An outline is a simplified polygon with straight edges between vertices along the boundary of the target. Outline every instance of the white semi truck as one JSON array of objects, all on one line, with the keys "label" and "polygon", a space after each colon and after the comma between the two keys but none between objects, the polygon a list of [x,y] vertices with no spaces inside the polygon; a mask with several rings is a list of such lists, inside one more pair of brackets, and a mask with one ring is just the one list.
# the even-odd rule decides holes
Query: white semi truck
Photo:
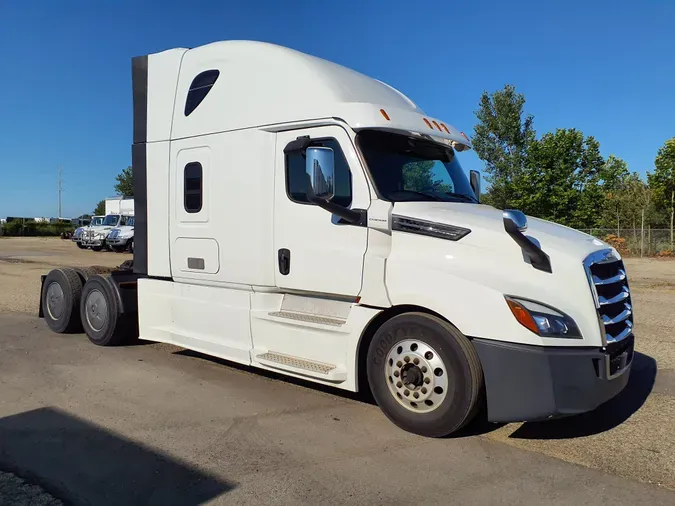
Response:
[{"label": "white semi truck", "polygon": [[405,430],[428,436],[443,436],[464,427],[484,405],[489,420],[497,422],[540,420],[589,411],[618,394],[628,381],[633,355],[633,311],[626,272],[619,254],[603,241],[556,224],[480,204],[479,174],[467,175],[460,165],[461,152],[470,148],[470,140],[450,124],[425,113],[410,98],[386,84],[336,64],[286,48],[259,42],[227,41],[133,58],[134,128],[132,152],[135,200],[135,247],[133,264],[102,277],[86,269],[55,269],[43,278],[40,313],[56,333],[83,329],[93,343],[104,346],[121,344],[133,337],[170,343],[236,362],[351,391],[369,390],[386,416]]}]

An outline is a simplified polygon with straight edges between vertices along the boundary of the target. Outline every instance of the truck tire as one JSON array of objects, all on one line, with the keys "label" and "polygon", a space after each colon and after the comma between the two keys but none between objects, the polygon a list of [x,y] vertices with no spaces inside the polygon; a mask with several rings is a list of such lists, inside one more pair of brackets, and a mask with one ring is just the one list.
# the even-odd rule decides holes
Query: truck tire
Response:
[{"label": "truck tire", "polygon": [[117,253],[123,253],[127,250],[127,246],[126,245],[124,246],[111,246],[112,250]]},{"label": "truck tire", "polygon": [[84,331],[92,343],[101,346],[117,346],[123,344],[126,338],[126,320],[120,312],[120,305],[115,288],[109,278],[96,274],[89,278],[84,286],[80,303],[80,315]]},{"label": "truck tire", "polygon": [[477,354],[471,342],[453,326],[439,318],[423,313],[404,313],[385,322],[376,332],[369,346],[367,357],[367,377],[372,394],[379,407],[394,424],[407,431],[429,437],[442,437],[457,431],[470,422],[477,414],[484,389],[482,368]]},{"label": "truck tire", "polygon": [[[73,269],[79,276],[82,282],[83,287],[89,278],[97,274],[96,270],[91,268],[85,267],[73,267]],[[79,305],[78,310],[79,312]]]},{"label": "truck tire", "polygon": [[104,248],[101,246],[91,246],[91,249],[94,251],[98,252],[102,250]]},{"label": "truck tire", "polygon": [[82,280],[72,268],[58,268],[49,272],[43,285],[41,297],[44,317],[50,329],[58,333],[72,333],[81,331],[81,325],[79,309],[82,290]]},{"label": "truck tire", "polygon": [[87,249],[87,246],[86,246],[79,242],[76,242],[76,243],[78,247],[78,248],[83,249]]}]

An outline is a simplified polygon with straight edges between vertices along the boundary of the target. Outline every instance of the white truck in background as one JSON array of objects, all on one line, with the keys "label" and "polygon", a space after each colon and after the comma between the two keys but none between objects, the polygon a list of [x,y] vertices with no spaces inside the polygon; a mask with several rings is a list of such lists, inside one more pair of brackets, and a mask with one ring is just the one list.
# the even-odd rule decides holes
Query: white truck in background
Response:
[{"label": "white truck in background", "polygon": [[95,251],[100,251],[104,249],[110,249],[107,239],[111,231],[117,227],[126,226],[129,219],[133,219],[134,211],[134,201],[132,197],[114,197],[105,199],[105,210],[106,214],[103,221],[94,225],[92,224],[80,234],[80,242],[78,245],[82,248],[90,248]]},{"label": "white truck in background", "polygon": [[135,203],[134,266],[124,265],[106,277],[85,269],[56,268],[42,278],[40,314],[55,333],[83,329],[95,345],[117,345],[135,337],[173,344],[233,361],[350,391],[370,390],[385,415],[403,429],[427,436],[444,436],[466,426],[485,405],[488,420],[499,422],[542,420],[589,411],[618,394],[628,382],[633,356],[633,309],[625,268],[617,251],[595,238],[560,225],[480,204],[480,177],[474,170],[468,177],[460,164],[461,152],[471,147],[468,137],[448,123],[426,114],[409,98],[391,86],[341,66],[284,47],[249,41],[228,41],[190,49],[179,48],[132,59],[134,135],[132,151]]},{"label": "white truck in background", "polygon": [[72,241],[76,243],[78,247],[82,249],[86,249],[87,247],[82,241],[83,235],[92,227],[101,226],[106,216],[100,215],[96,215],[98,216],[93,216],[87,225],[76,228],[71,239]]},{"label": "white truck in background", "polygon": [[133,252],[134,226],[134,217],[132,216],[127,218],[126,223],[112,229],[106,239],[107,244],[114,252],[122,253],[126,251]]}]

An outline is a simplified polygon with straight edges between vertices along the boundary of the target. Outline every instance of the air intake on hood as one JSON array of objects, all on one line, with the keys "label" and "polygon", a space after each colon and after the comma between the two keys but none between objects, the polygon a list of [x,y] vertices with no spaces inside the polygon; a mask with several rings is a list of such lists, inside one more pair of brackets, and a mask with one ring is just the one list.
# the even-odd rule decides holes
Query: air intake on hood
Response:
[{"label": "air intake on hood", "polygon": [[471,230],[466,228],[445,224],[401,216],[392,215],[392,230],[418,234],[455,241],[459,240],[471,232]]}]

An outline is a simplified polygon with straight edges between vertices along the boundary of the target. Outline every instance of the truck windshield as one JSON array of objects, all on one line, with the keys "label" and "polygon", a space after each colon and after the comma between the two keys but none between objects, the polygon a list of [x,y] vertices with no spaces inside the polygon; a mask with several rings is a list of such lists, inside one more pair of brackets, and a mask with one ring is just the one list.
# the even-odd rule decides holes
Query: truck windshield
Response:
[{"label": "truck windshield", "polygon": [[118,215],[107,215],[103,223],[104,226],[117,226],[120,216]]},{"label": "truck windshield", "polygon": [[93,218],[90,224],[92,226],[99,226],[103,224],[104,220],[104,218],[102,217],[96,217],[94,218]]},{"label": "truck windshield", "polygon": [[428,140],[375,130],[364,130],[357,135],[357,143],[364,157],[378,194],[383,198],[392,202],[415,201],[437,201],[477,203],[477,199],[463,170],[452,149]]}]

